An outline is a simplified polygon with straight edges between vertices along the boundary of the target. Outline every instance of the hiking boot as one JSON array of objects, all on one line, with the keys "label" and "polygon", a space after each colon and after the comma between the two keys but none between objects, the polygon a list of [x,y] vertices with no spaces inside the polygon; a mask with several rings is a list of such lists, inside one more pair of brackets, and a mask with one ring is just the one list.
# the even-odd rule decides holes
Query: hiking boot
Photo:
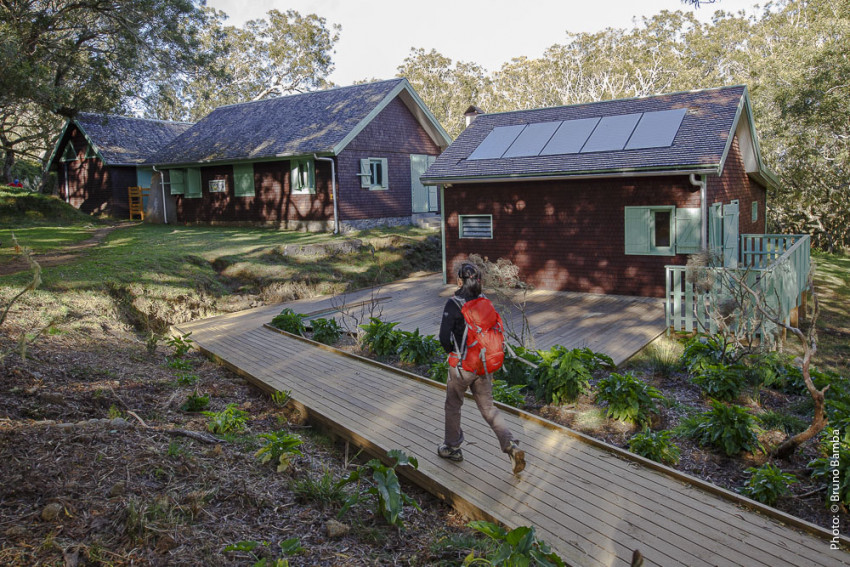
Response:
[{"label": "hiking boot", "polygon": [[441,444],[437,450],[437,454],[442,458],[457,462],[461,462],[463,459],[463,455],[460,447],[452,447],[446,444]]},{"label": "hiking boot", "polygon": [[513,474],[518,474],[525,469],[525,453],[518,446],[517,442],[512,442],[511,446],[508,451],[508,455],[511,461],[512,465]]}]

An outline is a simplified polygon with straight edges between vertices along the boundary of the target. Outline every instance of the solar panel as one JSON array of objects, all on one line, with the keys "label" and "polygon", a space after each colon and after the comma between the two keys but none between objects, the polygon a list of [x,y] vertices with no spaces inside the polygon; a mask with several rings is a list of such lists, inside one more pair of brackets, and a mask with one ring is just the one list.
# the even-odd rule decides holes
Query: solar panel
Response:
[{"label": "solar panel", "polygon": [[671,146],[686,113],[686,108],[644,113],[634,132],[625,147],[625,150],[661,147],[667,147]]},{"label": "solar panel", "polygon": [[522,132],[526,125],[509,126],[495,127],[470,155],[468,160],[476,160],[500,158]]},{"label": "solar panel", "polygon": [[608,151],[617,151],[622,150],[627,142],[640,118],[641,113],[624,115],[603,117],[580,152],[582,153]]},{"label": "solar panel", "polygon": [[552,135],[558,128],[562,122],[545,122],[539,123],[529,124],[520,134],[503,155],[504,158],[531,156],[537,156],[550,139]]},{"label": "solar panel", "polygon": [[557,130],[543,149],[538,155],[553,155],[579,153],[593,130],[601,119],[597,117],[593,118],[579,119],[562,122]]}]

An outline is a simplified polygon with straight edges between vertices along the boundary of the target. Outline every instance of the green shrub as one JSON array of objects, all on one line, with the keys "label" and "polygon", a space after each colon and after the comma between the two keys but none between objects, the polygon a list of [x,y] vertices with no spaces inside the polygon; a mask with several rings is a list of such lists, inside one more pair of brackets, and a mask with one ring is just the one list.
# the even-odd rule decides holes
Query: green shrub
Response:
[{"label": "green shrub", "polygon": [[285,472],[290,467],[292,457],[303,455],[298,448],[303,442],[300,437],[281,430],[272,433],[260,434],[259,436],[267,441],[254,455],[264,464],[273,461],[278,463],[277,472]]},{"label": "green shrub", "polygon": [[511,356],[509,350],[506,354],[503,366],[494,374],[494,378],[504,381],[511,385],[531,386],[537,382],[536,375],[537,369],[524,362],[524,360],[538,366],[541,361],[541,357],[536,351],[517,346],[510,346],[518,358]]},{"label": "green shrub", "polygon": [[722,451],[728,456],[736,455],[743,451],[755,452],[760,446],[754,427],[754,418],[745,408],[734,405],[728,405],[712,399],[710,410],[701,414],[685,418],[676,429],[676,433],[692,439],[699,444],[708,447],[713,447]]},{"label": "green shrub", "polygon": [[396,354],[398,349],[399,340],[402,335],[394,328],[399,324],[396,322],[386,323],[375,317],[370,317],[370,323],[359,326],[366,332],[362,338],[363,345],[379,357],[388,357]]},{"label": "green shrub", "polygon": [[447,380],[449,367],[447,360],[443,360],[438,362],[434,362],[430,367],[429,372],[429,378],[435,381],[446,384]]},{"label": "green shrub", "polygon": [[439,342],[431,335],[424,336],[419,333],[418,327],[414,332],[400,331],[397,344],[397,352],[402,362],[418,365],[431,364],[443,351]]},{"label": "green shrub", "polygon": [[[783,353],[771,352],[748,355],[744,360],[747,366],[750,377],[749,382],[762,384],[766,387],[784,390],[788,387],[790,374],[793,372],[792,357]],[[800,372],[800,380],[802,376]]]},{"label": "green shrub", "polygon": [[702,334],[698,334],[686,341],[682,358],[682,363],[685,369],[689,372],[695,374],[699,373],[705,365],[726,363],[729,356],[732,352],[732,346],[726,342],[723,336],[719,334],[710,336]]},{"label": "green shrub", "polygon": [[210,398],[208,394],[203,395],[191,394],[181,407],[182,410],[188,412],[200,412],[209,406]]},{"label": "green shrub", "polygon": [[764,429],[769,430],[779,430],[789,435],[793,435],[805,429],[808,425],[806,421],[792,414],[770,410],[766,410],[755,417]]},{"label": "green shrub", "polygon": [[199,379],[198,375],[194,373],[184,372],[180,372],[177,376],[177,380],[178,384],[183,385],[193,385],[197,383]]},{"label": "green shrub", "polygon": [[791,474],[783,473],[781,469],[772,464],[768,463],[757,468],[751,467],[744,471],[751,475],[743,487],[739,488],[740,493],[757,501],[770,506],[774,505],[780,496],[789,493],[789,485],[797,481],[796,477]]},{"label": "green shrub", "polygon": [[616,419],[641,425],[648,423],[653,413],[657,413],[656,400],[663,399],[663,396],[659,390],[647,384],[630,373],[624,375],[613,373],[597,383],[596,401],[607,403],[607,415]]},{"label": "green shrub", "polygon": [[629,441],[629,450],[634,453],[657,462],[669,465],[675,465],[679,462],[680,456],[680,449],[672,440],[673,432],[669,430],[654,432],[645,429],[642,433],[634,434]]},{"label": "green shrub", "polygon": [[187,354],[193,347],[194,341],[188,337],[192,334],[191,332],[183,335],[174,336],[167,338],[165,342],[174,350],[174,355],[179,358],[181,358]]},{"label": "green shrub", "polygon": [[[846,506],[850,506],[850,443],[847,438],[847,432],[842,439],[839,429],[830,426],[824,431],[820,451],[822,456],[808,463],[808,467],[811,471],[811,478],[826,484],[826,503],[828,507],[840,503]],[[837,482],[837,487],[833,484]]]},{"label": "green shrub", "polygon": [[339,485],[329,470],[325,469],[322,475],[317,478],[309,474],[303,478],[293,479],[290,483],[290,488],[294,494],[304,501],[309,501],[319,505],[323,509],[329,507],[342,506],[346,499],[346,493],[343,487]]},{"label": "green shrub", "polygon": [[222,434],[241,431],[247,426],[247,412],[237,409],[236,404],[231,402],[222,412],[203,412],[204,415],[210,418],[207,428],[210,432]]},{"label": "green shrub", "polygon": [[170,358],[166,357],[166,366],[171,369],[181,371],[186,371],[191,370],[195,367],[191,360],[184,359],[180,358]]},{"label": "green shrub", "polygon": [[[511,567],[538,565],[544,567],[565,567],[565,563],[547,544],[537,538],[534,527],[521,526],[508,531],[497,524],[485,521],[472,521],[467,526],[484,534],[496,542],[498,547],[494,554],[483,560],[485,564],[494,566]],[[482,562],[482,558],[476,558],[473,551],[464,559],[463,566],[474,565]]]},{"label": "green shrub", "polygon": [[305,327],[303,321],[304,316],[294,312],[291,308],[286,308],[281,311],[281,313],[273,318],[271,322],[271,325],[286,332],[302,336],[305,334]]},{"label": "green shrub", "polygon": [[521,393],[524,387],[520,385],[509,386],[506,381],[494,379],[492,385],[493,399],[498,402],[515,407],[521,407],[525,402],[525,396]]},{"label": "green shrub", "polygon": [[698,372],[692,377],[692,381],[700,387],[704,394],[712,398],[727,401],[733,401],[739,397],[745,380],[744,373],[745,369],[739,365],[728,366],[723,364],[717,364],[705,363],[699,368]]},{"label": "green shrub", "polygon": [[313,331],[312,338],[316,341],[328,345],[333,345],[338,341],[342,333],[342,327],[333,319],[318,318],[311,321]]},{"label": "green shrub", "polygon": [[605,355],[594,353],[586,348],[569,350],[559,344],[546,351],[539,351],[541,361],[536,374],[537,383],[536,388],[537,397],[548,403],[559,405],[574,401],[589,390],[589,381],[593,372],[603,365],[613,367],[613,363],[610,358]]}]

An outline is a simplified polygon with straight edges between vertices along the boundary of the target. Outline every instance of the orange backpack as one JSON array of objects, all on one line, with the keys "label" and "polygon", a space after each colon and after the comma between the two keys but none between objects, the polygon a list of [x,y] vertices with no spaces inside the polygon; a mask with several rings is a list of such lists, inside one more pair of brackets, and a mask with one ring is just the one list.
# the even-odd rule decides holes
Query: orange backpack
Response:
[{"label": "orange backpack", "polygon": [[467,327],[464,332],[463,351],[450,357],[450,365],[455,366],[459,359],[463,369],[478,375],[492,374],[502,367],[505,355],[504,350],[504,340],[502,319],[490,300],[482,295],[477,298],[464,302],[461,298],[453,297],[460,307]]}]

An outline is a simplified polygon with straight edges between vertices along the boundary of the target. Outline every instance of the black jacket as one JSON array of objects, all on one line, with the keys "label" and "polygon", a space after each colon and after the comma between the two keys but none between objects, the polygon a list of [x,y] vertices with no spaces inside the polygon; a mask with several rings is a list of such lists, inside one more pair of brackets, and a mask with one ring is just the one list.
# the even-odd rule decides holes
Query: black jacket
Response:
[{"label": "black jacket", "polygon": [[[459,305],[455,298],[450,298],[447,302],[444,308],[439,335],[439,341],[446,353],[452,353],[455,349],[455,343],[459,348],[463,347],[462,342],[466,324]],[[461,304],[468,300],[475,299],[475,297],[463,297],[458,290],[454,295],[461,300]],[[452,336],[454,336],[454,344],[452,341]]]}]

